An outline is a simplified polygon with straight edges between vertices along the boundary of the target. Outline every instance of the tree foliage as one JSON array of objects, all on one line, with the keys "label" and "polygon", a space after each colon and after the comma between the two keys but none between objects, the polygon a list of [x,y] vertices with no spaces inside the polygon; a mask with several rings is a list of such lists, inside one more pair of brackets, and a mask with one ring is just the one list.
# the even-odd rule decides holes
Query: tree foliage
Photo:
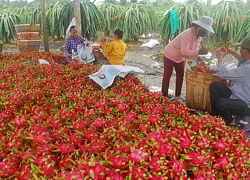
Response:
[{"label": "tree foliage", "polygon": [[178,12],[180,27],[178,31],[173,35],[171,33],[170,20],[170,16],[167,12],[165,15],[158,23],[159,24],[163,25],[162,26],[160,33],[161,36],[164,41],[167,42],[172,39],[181,32],[190,27],[193,21],[199,19],[201,16],[208,15],[208,10],[205,5],[204,2],[202,2],[195,0],[190,0],[185,3],[177,4],[178,5],[172,7],[170,10],[173,8]]},{"label": "tree foliage", "polygon": [[214,36],[217,41],[221,41],[225,44],[228,40],[233,42],[237,39],[236,36],[237,35],[239,30],[242,25],[244,19],[243,16],[245,16],[244,12],[245,12],[244,8],[243,3],[239,3],[234,1],[228,2],[230,1],[221,1],[216,5],[212,6],[210,13],[211,17],[213,17],[214,21],[216,24],[215,28],[216,32]]},{"label": "tree foliage", "polygon": [[3,42],[3,43],[7,43],[11,41],[16,36],[15,33],[15,25],[19,23],[20,23],[20,19],[18,15],[13,13],[8,9],[3,11],[0,14],[0,36]]},{"label": "tree foliage", "polygon": [[[216,4],[208,8],[204,2],[200,0],[188,0],[184,3],[176,3],[173,1],[167,1],[159,0],[152,2],[143,0],[143,4],[139,3],[129,3],[132,2],[137,2],[137,0],[133,1],[121,0],[119,4],[116,0],[111,0],[109,4],[100,2],[94,5],[95,0],[82,0],[80,7],[82,21],[82,36],[89,38],[91,40],[96,40],[101,31],[107,35],[116,28],[124,29],[124,37],[132,38],[136,41],[140,35],[144,32],[150,33],[156,26],[159,26],[161,38],[167,42],[186,29],[191,25],[193,21],[198,19],[204,15],[211,16],[214,20],[214,26],[215,34],[209,33],[204,40],[215,41],[221,41],[224,43],[228,41],[237,42],[241,41],[244,37],[249,37],[249,20],[250,16],[249,11],[250,7],[249,0],[245,2],[242,0],[229,1],[223,0]],[[0,22],[3,22],[1,28],[0,40],[7,42],[15,38],[15,32],[14,23],[20,23],[31,24],[29,23],[41,24],[41,19],[40,0],[34,0],[30,2],[26,0],[16,0],[12,1],[6,0],[0,0]],[[56,37],[63,38],[66,30],[74,14],[74,8],[73,1],[69,0],[46,0],[46,18],[49,34],[52,38]],[[170,24],[170,18],[168,14],[163,15],[165,11],[174,7],[179,15],[180,23],[180,29],[173,35],[171,35]],[[158,23],[156,24],[156,18]]]},{"label": "tree foliage", "polygon": [[[101,30],[103,29],[98,29],[99,25],[99,22],[103,22],[102,14],[101,14],[96,5],[91,2],[87,1],[81,1],[80,3],[81,21],[82,29],[82,33],[81,35],[91,40],[94,40],[98,38],[97,31],[97,30]],[[63,9],[56,28],[57,31],[60,27],[60,22],[63,26],[65,32],[74,15],[74,3],[72,2],[68,3],[70,4],[65,5]]]},{"label": "tree foliage", "polygon": [[108,3],[105,3],[100,6],[99,7],[100,12],[102,13],[103,19],[103,23],[100,23],[100,25],[102,25],[105,35],[109,35],[110,31],[113,31],[117,26],[118,21],[122,12],[122,6],[118,5],[116,5]]},{"label": "tree foliage", "polygon": [[151,32],[155,25],[155,16],[153,11],[151,11],[152,7],[153,6],[148,5],[144,5],[133,3],[128,7],[128,8],[123,11],[121,15],[118,23],[118,27],[122,29],[123,29],[125,35],[127,35],[129,37],[134,39],[134,41],[137,41],[139,36],[144,32]]}]

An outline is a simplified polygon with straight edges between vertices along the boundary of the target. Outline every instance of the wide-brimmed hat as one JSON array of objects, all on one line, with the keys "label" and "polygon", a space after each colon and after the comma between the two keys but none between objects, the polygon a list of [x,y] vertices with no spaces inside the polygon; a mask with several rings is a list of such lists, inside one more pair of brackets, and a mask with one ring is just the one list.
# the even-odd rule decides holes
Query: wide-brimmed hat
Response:
[{"label": "wide-brimmed hat", "polygon": [[199,20],[193,21],[193,23],[198,25],[210,32],[214,33],[214,30],[212,28],[213,23],[213,19],[211,17],[207,16],[202,16]]}]

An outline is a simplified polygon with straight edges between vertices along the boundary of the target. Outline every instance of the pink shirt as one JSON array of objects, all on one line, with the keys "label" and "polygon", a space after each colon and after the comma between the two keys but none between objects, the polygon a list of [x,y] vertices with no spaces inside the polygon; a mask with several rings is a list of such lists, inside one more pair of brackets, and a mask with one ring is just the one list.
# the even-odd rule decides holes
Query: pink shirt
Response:
[{"label": "pink shirt", "polygon": [[197,60],[199,54],[198,50],[202,39],[200,36],[197,40],[195,33],[195,27],[190,27],[192,28],[187,29],[181,33],[168,44],[167,45],[165,48],[164,53],[165,57],[177,63],[179,63],[185,60],[185,58],[192,58],[196,60]]}]

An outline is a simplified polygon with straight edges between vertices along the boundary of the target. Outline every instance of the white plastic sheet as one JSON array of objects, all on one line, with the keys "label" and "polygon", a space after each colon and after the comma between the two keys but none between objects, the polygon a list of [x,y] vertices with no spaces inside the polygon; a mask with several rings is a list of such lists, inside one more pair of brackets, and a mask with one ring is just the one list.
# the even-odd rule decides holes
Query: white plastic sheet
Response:
[{"label": "white plastic sheet", "polygon": [[76,25],[76,21],[75,17],[73,17],[66,31],[66,40],[70,35],[70,27],[74,25],[75,27]]},{"label": "white plastic sheet", "polygon": [[150,39],[150,41],[141,45],[141,47],[147,47],[152,48],[156,45],[159,45],[159,41],[158,41],[154,39]]},{"label": "white plastic sheet", "polygon": [[43,59],[39,59],[39,63],[41,64],[45,64],[49,65],[49,62]]},{"label": "white plastic sheet", "polygon": [[111,86],[116,76],[118,76],[124,78],[127,74],[131,73],[132,74],[141,74],[145,73],[143,70],[137,67],[130,66],[112,65],[103,65],[99,70],[99,71],[91,75],[89,75],[89,77],[102,87],[104,89],[105,89],[110,86]]},{"label": "white plastic sheet", "polygon": [[203,57],[207,59],[210,59],[212,57],[212,53],[211,52],[207,52],[209,53],[205,55],[199,55],[199,57]]}]

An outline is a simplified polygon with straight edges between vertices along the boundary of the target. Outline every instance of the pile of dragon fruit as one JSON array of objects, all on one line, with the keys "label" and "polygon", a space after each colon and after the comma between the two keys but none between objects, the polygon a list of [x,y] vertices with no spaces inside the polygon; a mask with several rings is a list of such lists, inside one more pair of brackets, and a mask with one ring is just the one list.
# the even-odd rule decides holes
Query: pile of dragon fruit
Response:
[{"label": "pile of dragon fruit", "polygon": [[[62,179],[73,180],[92,179],[97,180],[105,179],[110,180],[135,179],[156,180],[171,179],[208,179],[212,180],[225,179],[233,180],[250,178],[250,142],[243,131],[226,126],[221,118],[211,116],[207,114],[199,116],[191,114],[189,108],[178,102],[170,102],[159,93],[149,91],[136,76],[128,75],[124,78],[116,78],[114,84],[108,89],[102,89],[87,76],[97,71],[101,67],[93,65],[87,65],[77,62],[66,65],[64,55],[45,52],[20,54],[0,54],[0,135],[0,178],[24,180],[33,179]],[[49,65],[39,64],[38,59],[43,59],[49,62]]]}]

